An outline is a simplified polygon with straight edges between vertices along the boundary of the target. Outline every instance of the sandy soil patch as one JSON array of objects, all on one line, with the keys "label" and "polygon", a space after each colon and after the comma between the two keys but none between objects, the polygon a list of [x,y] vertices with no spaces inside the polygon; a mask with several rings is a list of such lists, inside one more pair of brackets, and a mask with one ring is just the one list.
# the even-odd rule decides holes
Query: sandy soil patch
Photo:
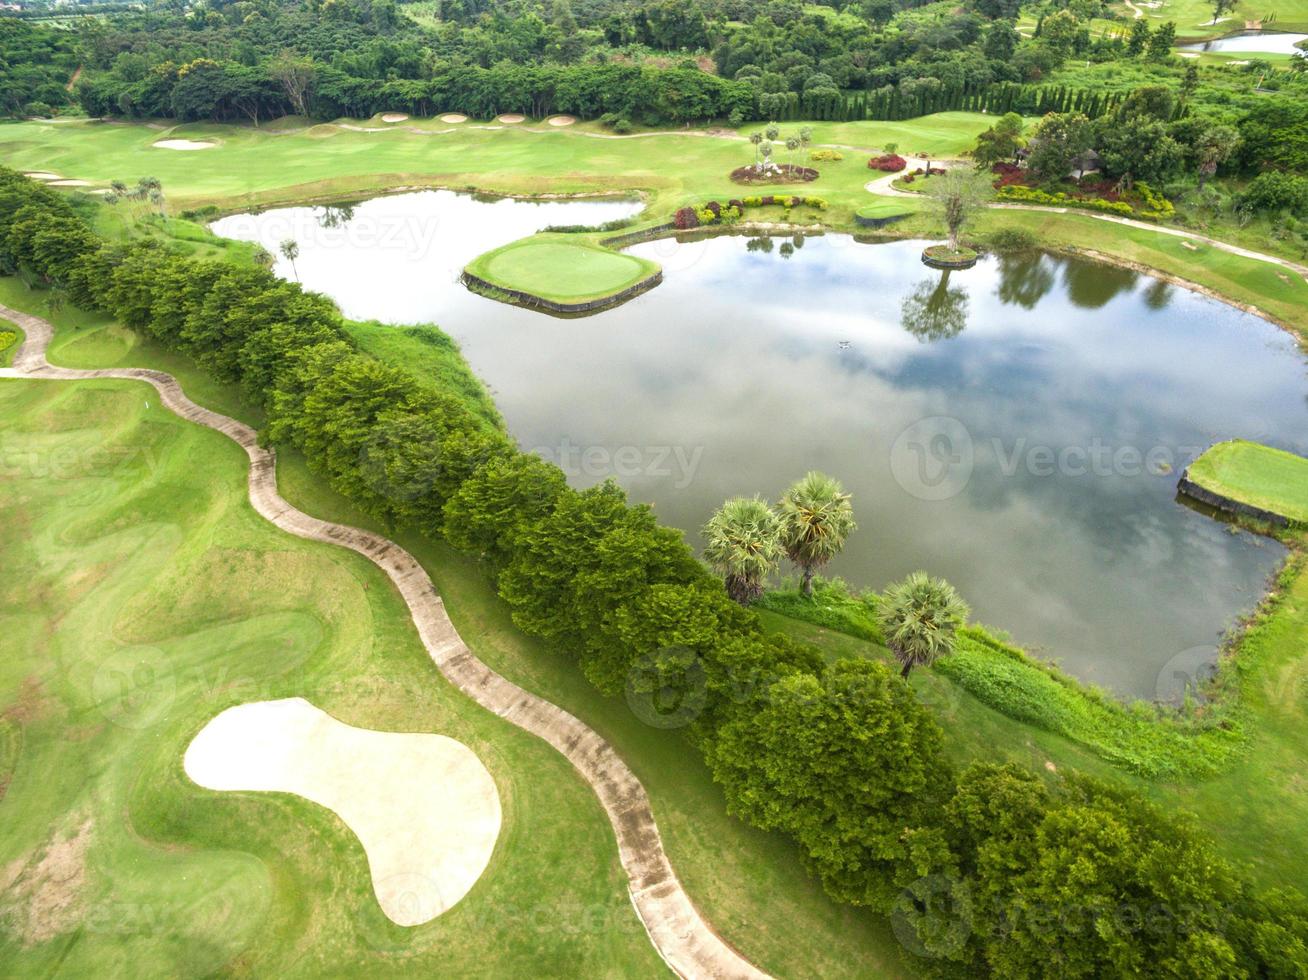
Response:
[{"label": "sandy soil patch", "polygon": [[27,172],[23,175],[32,179],[42,181],[50,181],[63,179],[60,175],[48,172]]},{"label": "sandy soil patch", "polygon": [[82,187],[91,186],[91,182],[85,180],[75,179],[58,179],[60,180],[49,181],[47,185],[58,187]]},{"label": "sandy soil patch", "polygon": [[205,150],[215,147],[216,143],[209,141],[198,141],[186,139],[166,139],[153,142],[152,147],[181,151],[190,151]]},{"label": "sandy soil patch", "polygon": [[1186,58],[1198,58],[1200,55],[1196,52],[1181,52],[1179,57]]},{"label": "sandy soil patch", "polygon": [[393,112],[391,113],[386,113],[381,116],[381,120],[386,123],[397,123],[406,121],[410,118],[408,114]]},{"label": "sandy soil patch", "polygon": [[26,947],[43,943],[74,928],[83,918],[84,894],[87,878],[86,856],[91,840],[92,822],[89,818],[81,821],[72,835],[52,836],[37,860],[18,859],[0,871],[0,881],[6,901],[1,916]]},{"label": "sandy soil patch", "polygon": [[290,792],[333,810],[358,837],[366,852],[377,898],[385,914],[399,925],[411,926],[432,920],[461,899],[484,872],[499,834],[502,813],[494,780],[476,755],[459,741],[436,734],[379,732],[346,725],[300,698],[244,704],[219,713],[192,741],[184,756],[185,771],[196,783],[209,789]]},{"label": "sandy soil patch", "polygon": [[549,118],[547,121],[550,126],[561,127],[573,125],[577,121],[575,117],[567,115],[560,115]]},{"label": "sandy soil patch", "polygon": [[440,121],[449,124],[454,124],[466,122],[469,116],[459,113],[447,113],[440,116]]},{"label": "sandy soil patch", "polygon": [[502,114],[497,117],[498,121],[505,124],[518,124],[524,122],[526,117],[520,114],[510,113],[508,114]]}]

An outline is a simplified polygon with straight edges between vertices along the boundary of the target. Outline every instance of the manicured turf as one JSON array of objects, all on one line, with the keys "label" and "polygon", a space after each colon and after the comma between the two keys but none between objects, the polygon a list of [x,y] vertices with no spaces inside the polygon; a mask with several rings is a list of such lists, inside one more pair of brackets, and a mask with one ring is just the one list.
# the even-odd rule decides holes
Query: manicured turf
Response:
[{"label": "manicured turf", "polygon": [[572,241],[554,236],[536,236],[504,245],[480,256],[467,266],[467,271],[492,285],[561,303],[576,303],[613,296],[659,272],[657,263],[578,241]]},{"label": "manicured turf", "polygon": [[1300,523],[1308,523],[1308,459],[1274,448],[1242,440],[1231,440],[1209,447],[1188,469],[1189,477],[1203,488],[1239,502],[1251,505]]},{"label": "manicured turf", "polygon": [[[182,422],[159,405],[153,388],[128,381],[49,382],[0,380],[6,456],[0,499],[5,581],[0,608],[0,869],[0,958],[7,976],[196,976],[233,971],[256,975],[375,975],[398,964],[421,974],[474,975],[492,962],[507,973],[658,976],[665,970],[632,912],[610,827],[593,795],[558,752],[481,709],[446,684],[418,642],[404,606],[379,569],[348,551],[289,538],[255,515],[246,502],[246,455],[222,435]],[[290,795],[205,792],[185,778],[180,763],[187,743],[212,716],[238,702],[299,695],[360,728],[447,733],[472,747],[491,770],[504,803],[504,830],[487,872],[462,903],[432,923],[409,930],[393,926],[377,906],[361,845],[331,813]],[[85,353],[124,349],[113,336],[94,342],[85,328],[60,339]],[[83,829],[85,847],[67,843]]]},{"label": "manicured turf", "polygon": [[877,219],[912,214],[912,210],[895,201],[879,201],[861,206],[854,213],[860,217]]},{"label": "manicured turf", "polygon": [[[222,674],[222,648],[198,651],[202,701],[186,716],[188,734],[230,703],[300,693],[325,707],[363,705],[338,717],[363,727],[444,731],[469,743],[488,762],[505,802],[505,830],[490,872],[464,902],[471,903],[501,863],[537,845],[530,825],[513,829],[514,799],[526,797],[534,819],[558,821],[520,878],[510,871],[490,897],[496,908],[469,905],[468,921],[495,925],[484,938],[442,928],[449,915],[415,932],[423,958],[372,955],[334,906],[334,889],[369,888],[361,850],[335,822],[335,855],[354,849],[354,863],[342,867],[301,841],[288,858],[275,840],[292,822],[288,815],[249,838],[251,819],[224,811],[217,827],[204,822],[198,789],[175,804],[146,789],[124,818],[145,822],[156,808],[173,829],[167,843],[177,850],[215,848],[274,882],[293,882],[300,891],[265,901],[247,920],[272,920],[247,946],[250,962],[263,973],[283,972],[293,954],[311,957],[300,970],[367,976],[395,966],[445,975],[500,969],[534,975],[656,976],[662,969],[625,896],[618,868],[613,837],[596,802],[571,797],[569,786],[588,792],[558,755],[541,744],[542,757],[491,756],[486,744],[445,720],[462,704],[471,717],[510,730],[454,693],[429,664],[402,615],[403,606],[373,566],[346,553],[289,539],[254,516],[243,502],[244,472],[239,465],[219,466],[181,446],[162,444],[151,448],[173,473],[230,484],[230,495],[216,499],[176,480],[157,514],[164,521],[185,521],[190,502],[201,510],[202,527],[178,546],[188,556],[214,541],[220,555],[197,570],[192,562],[165,582],[170,596],[187,572],[204,575],[202,598],[158,618],[153,631],[180,630],[175,647],[187,646],[183,625],[201,613],[219,623],[241,620],[244,606],[294,607],[292,597],[280,597],[283,581],[296,597],[322,578],[323,591],[310,593],[315,616],[324,608],[351,631],[330,643],[334,656],[280,684],[242,665]],[[622,699],[604,699],[585,681],[572,660],[519,633],[479,565],[414,534],[395,536],[430,572],[459,631],[480,657],[504,675],[576,714],[611,742],[646,785],[670,858],[693,900],[719,933],[760,966],[778,976],[895,977],[911,975],[903,952],[884,918],[828,900],[787,839],[753,830],[726,814],[722,794],[680,732],[644,726]],[[255,424],[259,421],[228,387],[215,384],[188,362],[105,320],[70,308],[60,313],[52,360],[72,366],[154,366],[179,376],[192,399]],[[278,455],[279,489],[294,505],[328,519],[382,531],[290,454]],[[310,570],[308,584],[245,557],[249,539],[211,521],[235,511],[265,549],[315,549],[323,555]],[[120,772],[140,763],[134,746],[108,742],[83,764],[88,768],[110,766],[122,754]],[[44,296],[0,277],[0,303],[41,313]],[[329,573],[333,561],[359,575],[358,601],[344,602]],[[78,545],[46,576],[58,579],[99,557]],[[55,811],[53,803],[24,818],[25,840],[38,836]],[[49,606],[51,619],[64,610],[42,593],[24,590],[15,604]],[[112,500],[80,524],[109,526],[119,515]],[[266,645],[257,645],[247,658],[275,673],[280,667]],[[440,964],[431,945],[440,941],[468,951]],[[141,973],[198,972],[148,958]],[[559,852],[571,834],[584,832],[576,860]],[[334,926],[348,933],[323,939],[323,950],[311,949],[314,933]],[[86,418],[83,435],[87,440],[101,436],[95,418]],[[279,798],[273,802],[298,814],[309,806]],[[26,532],[9,531],[5,550],[26,540]],[[52,721],[45,737],[55,741],[66,720]],[[560,886],[537,867],[546,864],[571,887]],[[535,964],[521,961],[532,944],[541,952]],[[555,952],[572,948],[575,962],[561,963]],[[278,942],[292,947],[282,959],[271,958]],[[250,799],[251,813],[265,817],[260,798]],[[115,796],[106,803],[109,821],[122,800]],[[155,738],[160,755],[170,743],[164,731]],[[31,384],[5,381],[0,394]],[[155,606],[134,599],[148,619]],[[556,919],[559,908],[571,909],[570,922]]]}]

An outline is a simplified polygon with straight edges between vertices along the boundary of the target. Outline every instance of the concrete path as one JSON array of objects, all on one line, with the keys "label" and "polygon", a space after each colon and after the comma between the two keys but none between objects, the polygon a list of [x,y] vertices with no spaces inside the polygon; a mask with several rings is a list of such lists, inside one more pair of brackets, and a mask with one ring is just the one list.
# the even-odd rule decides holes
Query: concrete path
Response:
[{"label": "concrete path", "polygon": [[138,368],[78,370],[49,365],[45,355],[54,330],[47,321],[0,305],[0,316],[19,325],[27,334],[10,368],[0,369],[0,378],[79,380],[107,378],[143,381],[157,389],[164,406],[182,418],[223,433],[244,448],[250,460],[249,497],[254,509],[277,527],[302,538],[340,545],[368,558],[389,576],[407,605],[423,643],[439,670],[452,684],[482,706],[552,745],[568,759],[597,794],[614,828],[632,902],[657,951],[673,971],[685,978],[762,978],[766,977],[720,938],[698,912],[680,884],[663,849],[648,797],[641,783],[608,743],[576,717],[504,679],[476,658],[457,634],[427,573],[411,555],[390,540],[370,532],[313,518],[289,505],[277,492],[274,452],[259,446],[254,429],[189,401],[176,379],[164,372]]}]

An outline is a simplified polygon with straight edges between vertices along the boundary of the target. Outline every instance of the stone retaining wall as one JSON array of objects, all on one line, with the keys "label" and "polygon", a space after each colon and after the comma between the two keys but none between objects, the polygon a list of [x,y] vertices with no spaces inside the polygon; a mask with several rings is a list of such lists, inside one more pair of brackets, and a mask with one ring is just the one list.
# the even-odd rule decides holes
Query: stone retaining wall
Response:
[{"label": "stone retaining wall", "polygon": [[1289,527],[1290,522],[1286,517],[1231,498],[1202,487],[1190,479],[1188,467],[1183,473],[1178,484],[1178,492],[1192,499],[1221,511],[1257,520],[1279,528]]},{"label": "stone retaining wall", "polygon": [[619,305],[652,288],[662,282],[662,273],[660,269],[651,275],[616,293],[595,299],[577,303],[560,303],[523,291],[511,289],[492,283],[465,270],[460,279],[467,287],[490,297],[530,308],[560,315],[581,314],[597,312]]}]

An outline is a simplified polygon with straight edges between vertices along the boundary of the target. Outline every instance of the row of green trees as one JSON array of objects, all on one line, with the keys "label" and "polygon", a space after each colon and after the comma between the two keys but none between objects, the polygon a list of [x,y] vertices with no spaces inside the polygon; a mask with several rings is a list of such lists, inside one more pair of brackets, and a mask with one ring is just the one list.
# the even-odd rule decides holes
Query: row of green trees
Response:
[{"label": "row of green trees", "polygon": [[[339,491],[384,522],[416,528],[482,560],[519,627],[572,658],[600,691],[626,695],[654,724],[680,724],[724,789],[729,810],[755,825],[789,834],[833,897],[896,915],[902,939],[947,974],[1290,976],[1308,971],[1308,908],[1297,894],[1261,895],[1191,827],[1134,796],[1078,779],[1046,785],[1024,770],[981,766],[957,773],[945,756],[941,727],[894,670],[863,658],[828,663],[813,649],[762,631],[756,615],[733,601],[675,531],[658,526],[648,506],[631,506],[612,481],[581,491],[570,488],[558,468],[522,451],[462,400],[354,348],[332,303],[258,269],[187,258],[149,241],[126,244],[102,241],[64,198],[9,171],[0,171],[0,272],[17,270],[190,356],[266,410],[266,440],[297,449]],[[941,894],[964,896],[962,919],[941,925]],[[1132,915],[1170,916],[1162,927],[1138,928]]]}]

